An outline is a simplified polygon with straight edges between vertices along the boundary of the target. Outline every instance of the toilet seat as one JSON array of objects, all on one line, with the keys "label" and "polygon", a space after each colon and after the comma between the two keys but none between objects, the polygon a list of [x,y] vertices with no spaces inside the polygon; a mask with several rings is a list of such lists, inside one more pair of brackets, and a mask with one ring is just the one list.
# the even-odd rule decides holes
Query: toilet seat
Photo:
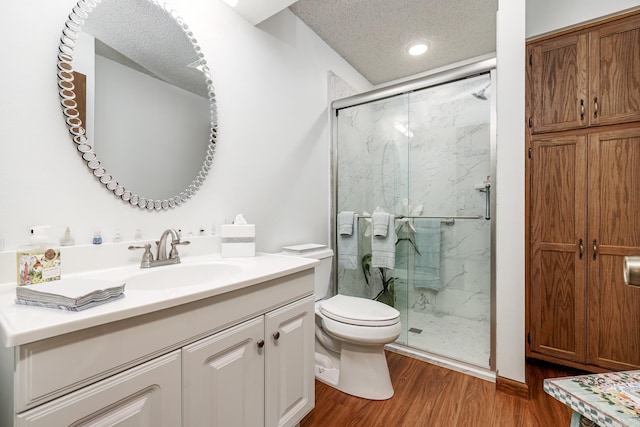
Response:
[{"label": "toilet seat", "polygon": [[320,301],[319,306],[319,310],[322,315],[337,322],[355,326],[378,327],[391,326],[399,323],[400,312],[394,308],[380,302],[363,298],[347,296],[338,294],[326,300]]}]

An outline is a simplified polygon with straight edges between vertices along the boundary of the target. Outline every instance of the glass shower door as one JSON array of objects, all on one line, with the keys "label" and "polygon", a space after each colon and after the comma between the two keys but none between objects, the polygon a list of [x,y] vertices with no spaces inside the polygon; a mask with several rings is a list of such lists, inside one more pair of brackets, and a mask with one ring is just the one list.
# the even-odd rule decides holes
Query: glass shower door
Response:
[{"label": "glass shower door", "polygon": [[491,174],[490,75],[486,74],[414,92],[409,95],[411,140],[409,150],[409,200],[424,206],[421,218],[412,219],[415,247],[411,248],[407,276],[407,345],[413,347],[483,367],[490,368],[491,265],[490,178]]},{"label": "glass shower door", "polygon": [[[376,299],[391,304],[401,312],[402,332],[397,343],[419,350],[483,367],[490,368],[491,265],[491,224],[490,217],[491,141],[490,74],[485,74],[339,110],[337,120],[337,213],[354,211],[357,216],[354,243],[344,251],[341,236],[337,236],[338,293]],[[378,208],[395,216],[394,227],[396,234],[394,269],[375,268],[369,263],[371,251],[371,215]]]}]

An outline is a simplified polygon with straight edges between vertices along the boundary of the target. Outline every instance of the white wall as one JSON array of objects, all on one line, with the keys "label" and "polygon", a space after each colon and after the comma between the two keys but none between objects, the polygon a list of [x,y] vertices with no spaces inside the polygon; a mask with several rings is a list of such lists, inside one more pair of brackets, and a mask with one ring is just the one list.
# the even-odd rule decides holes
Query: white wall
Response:
[{"label": "white wall", "polygon": [[[95,180],[77,153],[65,127],[57,92],[56,57],[61,31],[75,0],[42,1],[37,3],[38,13],[33,13],[34,4],[15,0],[3,3],[3,15],[11,17],[0,28],[2,39],[19,41],[20,48],[12,52],[11,66],[0,67],[3,100],[0,121],[0,238],[4,238],[4,249],[9,251],[26,242],[29,228],[41,224],[51,224],[51,237],[57,241],[68,224],[78,243],[90,243],[95,228],[100,228],[107,243],[118,229],[126,240],[132,240],[136,229],[140,227],[145,238],[157,238],[163,229],[173,227],[196,231],[202,227],[208,231],[230,221],[240,212],[257,227],[257,250],[274,251],[283,245],[303,241],[328,242],[329,180],[329,132],[327,120],[327,70],[332,70],[357,90],[366,90],[370,85],[287,10],[254,27],[220,1],[176,0],[171,3],[192,29],[210,65],[216,90],[220,129],[218,146],[211,173],[200,191],[183,206],[164,212],[141,211],[117,199]],[[16,17],[29,17],[29,26]]]},{"label": "white wall", "polygon": [[526,37],[529,38],[541,35],[549,32],[553,32],[562,28],[569,27],[609,15],[613,14],[617,14],[625,10],[640,7],[640,1],[635,0],[529,0],[526,3]]},{"label": "white wall", "polygon": [[496,365],[498,376],[525,383],[524,302],[524,120],[524,67],[525,47],[524,42],[525,0],[500,0],[497,21],[497,107],[496,194]]}]

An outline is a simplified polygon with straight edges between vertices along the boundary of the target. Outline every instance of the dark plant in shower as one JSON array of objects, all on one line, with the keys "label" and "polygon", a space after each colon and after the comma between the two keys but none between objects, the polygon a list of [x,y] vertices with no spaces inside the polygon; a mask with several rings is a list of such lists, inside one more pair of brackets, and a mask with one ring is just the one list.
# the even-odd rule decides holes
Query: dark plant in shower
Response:
[{"label": "dark plant in shower", "polygon": [[[393,307],[395,306],[395,281],[396,277],[387,277],[389,269],[382,267],[372,267],[371,263],[372,257],[372,253],[367,253],[362,257],[361,264],[362,269],[366,284],[370,286],[370,280],[373,279],[372,274],[377,273],[381,279],[382,285],[382,290],[373,299]],[[418,255],[421,255],[414,241],[414,232],[407,221],[399,226],[397,233],[398,237],[395,244],[396,248],[402,242],[408,242]]]}]

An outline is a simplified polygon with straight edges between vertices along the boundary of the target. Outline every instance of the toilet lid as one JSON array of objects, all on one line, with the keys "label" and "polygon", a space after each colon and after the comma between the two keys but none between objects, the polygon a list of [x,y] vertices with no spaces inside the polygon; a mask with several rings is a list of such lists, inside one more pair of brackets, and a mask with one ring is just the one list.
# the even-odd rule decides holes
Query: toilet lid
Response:
[{"label": "toilet lid", "polygon": [[320,302],[319,307],[322,314],[336,321],[353,325],[366,326],[386,326],[396,324],[399,320],[399,311],[394,308],[380,302],[363,298],[340,295],[336,295],[328,299]]}]

